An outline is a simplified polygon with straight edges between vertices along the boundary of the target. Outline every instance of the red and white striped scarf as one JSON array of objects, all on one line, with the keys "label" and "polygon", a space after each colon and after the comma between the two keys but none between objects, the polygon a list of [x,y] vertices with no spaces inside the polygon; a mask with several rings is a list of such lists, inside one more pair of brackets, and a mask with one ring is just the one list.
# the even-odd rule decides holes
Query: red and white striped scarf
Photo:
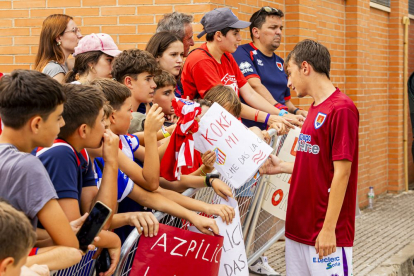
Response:
[{"label": "red and white striped scarf", "polygon": [[[201,108],[199,104],[194,102],[178,98],[176,98],[172,103],[175,113],[180,118],[175,129],[170,138],[171,139],[161,162],[161,176],[170,181],[180,179],[181,171],[182,168],[192,168],[194,165],[194,142],[192,133],[198,132],[198,123],[194,118],[200,114],[201,114]],[[172,164],[174,168],[170,168]]]}]

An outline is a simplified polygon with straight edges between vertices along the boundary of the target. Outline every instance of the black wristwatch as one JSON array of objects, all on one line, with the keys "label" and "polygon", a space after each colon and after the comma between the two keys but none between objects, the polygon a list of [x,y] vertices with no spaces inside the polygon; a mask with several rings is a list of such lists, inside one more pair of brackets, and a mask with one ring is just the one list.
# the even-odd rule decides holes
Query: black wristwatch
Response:
[{"label": "black wristwatch", "polygon": [[210,180],[211,178],[215,179],[213,178],[218,178],[220,177],[219,174],[209,173],[206,174],[205,182],[206,186],[211,187],[212,187]]}]

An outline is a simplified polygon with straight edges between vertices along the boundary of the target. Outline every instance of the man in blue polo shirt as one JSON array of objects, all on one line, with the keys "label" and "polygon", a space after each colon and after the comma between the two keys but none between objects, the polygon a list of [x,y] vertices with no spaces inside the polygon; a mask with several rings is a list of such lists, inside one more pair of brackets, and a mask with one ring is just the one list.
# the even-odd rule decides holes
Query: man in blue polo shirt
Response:
[{"label": "man in blue polo shirt", "polygon": [[[264,7],[254,13],[250,19],[250,34],[253,42],[239,46],[233,55],[238,64],[240,69],[254,90],[272,104],[281,110],[281,114],[288,112],[306,117],[307,111],[302,110],[294,106],[290,99],[291,97],[289,88],[287,86],[287,77],[283,68],[284,60],[273,52],[280,46],[282,35],[283,26],[282,17],[284,16],[283,12],[271,7]],[[248,120],[243,119],[243,123],[249,127],[256,126],[263,129],[263,124]]]}]

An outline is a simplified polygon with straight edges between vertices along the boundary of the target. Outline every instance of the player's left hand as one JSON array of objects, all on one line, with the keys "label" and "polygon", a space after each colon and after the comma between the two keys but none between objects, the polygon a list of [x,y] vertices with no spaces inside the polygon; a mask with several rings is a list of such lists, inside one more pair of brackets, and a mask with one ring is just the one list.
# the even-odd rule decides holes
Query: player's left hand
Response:
[{"label": "player's left hand", "polygon": [[336,252],[336,238],[335,229],[331,230],[325,229],[327,228],[322,228],[322,229],[318,235],[315,244],[316,253],[319,254],[319,259],[320,259],[333,253]]}]

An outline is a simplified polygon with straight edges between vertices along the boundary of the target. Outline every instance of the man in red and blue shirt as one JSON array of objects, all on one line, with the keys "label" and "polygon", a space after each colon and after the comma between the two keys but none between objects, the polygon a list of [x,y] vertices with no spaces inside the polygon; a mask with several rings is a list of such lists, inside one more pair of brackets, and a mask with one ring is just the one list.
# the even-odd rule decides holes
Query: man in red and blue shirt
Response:
[{"label": "man in red and blue shirt", "polygon": [[352,276],[352,249],[354,238],[358,164],[358,139],[359,113],[353,101],[332,84],[329,77],[330,67],[330,55],[328,50],[322,45],[311,40],[304,40],[296,45],[292,52],[288,55],[285,68],[288,78],[288,85],[291,89],[296,91],[299,97],[310,96],[314,99],[314,103],[310,106],[308,115],[302,128],[296,147],[296,158],[294,163],[285,162],[272,155],[261,169],[262,173],[272,174],[281,173],[292,173],[286,218],[286,261],[287,275],[337,275]]},{"label": "man in red and blue shirt", "polygon": [[[244,76],[252,88],[274,106],[281,110],[280,117],[289,112],[306,117],[307,112],[296,107],[290,100],[291,97],[290,90],[287,86],[287,78],[283,68],[284,60],[278,56],[274,52],[280,45],[282,36],[283,24],[282,19],[284,15],[282,11],[271,7],[264,7],[254,13],[250,19],[251,25],[249,26],[252,42],[238,47],[233,56]],[[263,129],[264,125],[250,120],[243,119],[243,123],[249,127],[256,126]],[[246,102],[241,98],[242,102]]]}]

